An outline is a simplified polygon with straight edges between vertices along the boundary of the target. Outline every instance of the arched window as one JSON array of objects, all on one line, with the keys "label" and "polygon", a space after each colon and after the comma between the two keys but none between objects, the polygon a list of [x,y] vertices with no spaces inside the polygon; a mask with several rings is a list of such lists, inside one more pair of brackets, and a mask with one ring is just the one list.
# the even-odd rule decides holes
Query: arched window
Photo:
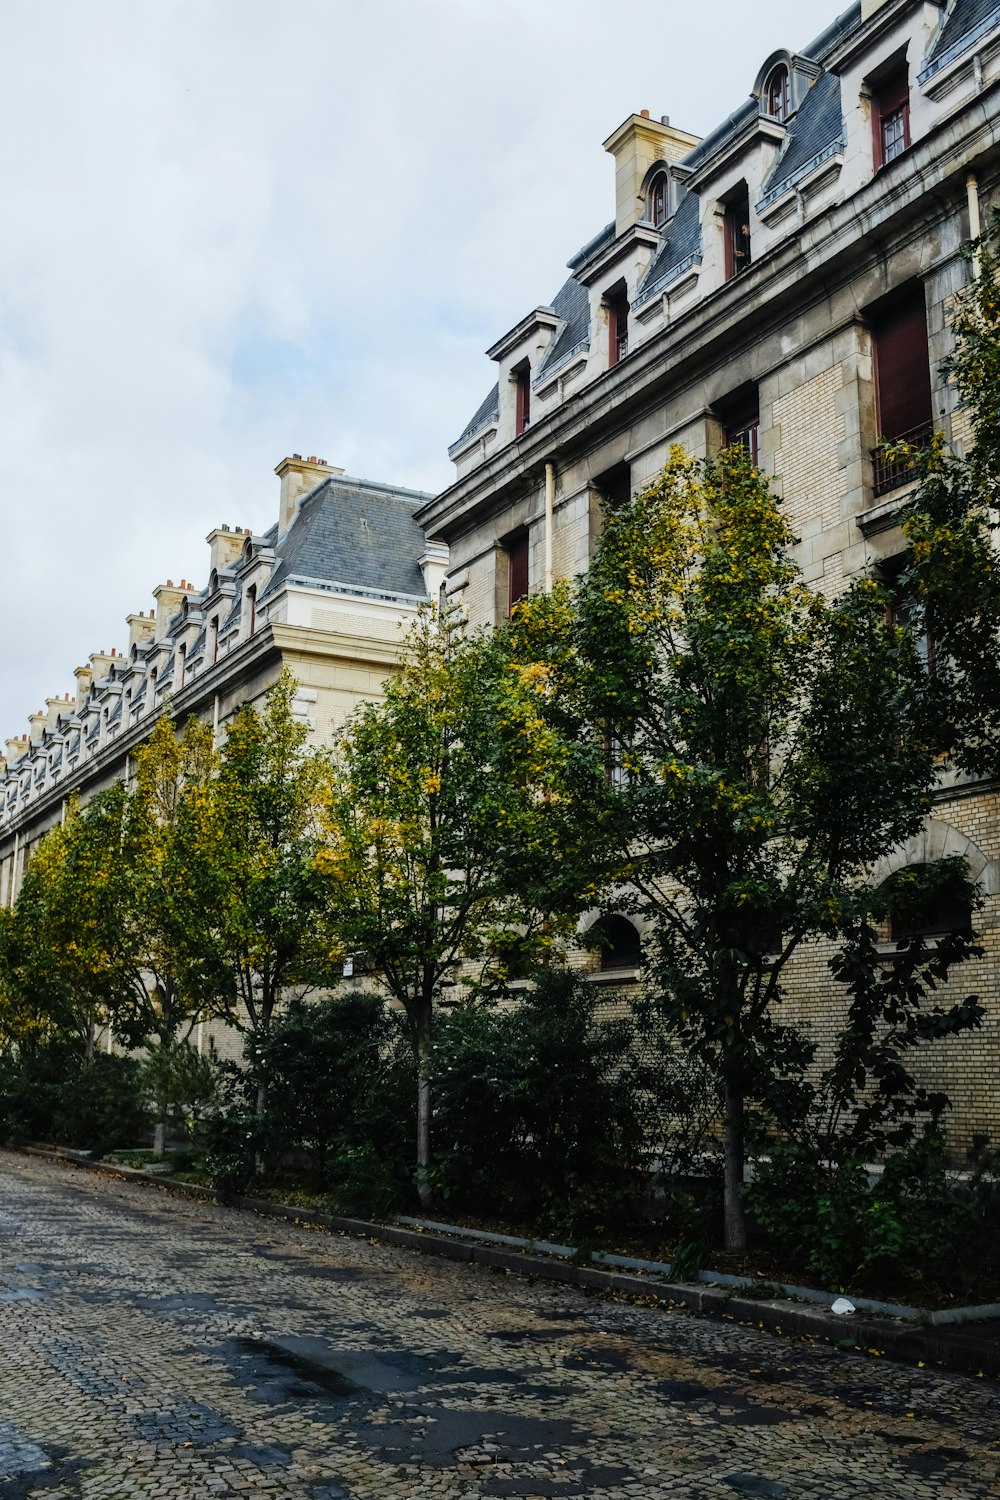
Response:
[{"label": "arched window", "polygon": [[654,178],[649,188],[648,195],[648,218],[654,227],[660,227],[665,223],[668,216],[669,195],[667,175],[661,171]]},{"label": "arched window", "polygon": [[910,865],[893,873],[881,887],[888,909],[891,938],[896,943],[906,942],[914,938],[936,938],[952,932],[972,933],[973,910],[964,869],[959,869],[955,860],[945,859],[929,865]]},{"label": "arched window", "polygon": [[612,914],[599,918],[590,930],[590,937],[599,948],[601,973],[627,969],[634,969],[640,966],[642,959],[640,934],[633,923],[621,915]]},{"label": "arched window", "polygon": [[766,80],[764,94],[765,108],[768,115],[779,121],[786,121],[790,112],[790,87],[789,72],[786,65],[780,64],[771,71]]}]

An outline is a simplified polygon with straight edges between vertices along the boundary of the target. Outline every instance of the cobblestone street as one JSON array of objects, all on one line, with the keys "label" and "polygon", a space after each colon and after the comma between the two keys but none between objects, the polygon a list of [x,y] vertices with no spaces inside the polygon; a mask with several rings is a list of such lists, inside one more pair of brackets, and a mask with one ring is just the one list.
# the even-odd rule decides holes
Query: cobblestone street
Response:
[{"label": "cobblestone street", "polygon": [[607,1302],[581,1293],[200,1204],[135,1184],[0,1153],[0,1494],[2,1500],[253,1495],[322,1500],[586,1496],[596,1500],[879,1497],[980,1497],[1000,1494],[1000,1398],[991,1383],[856,1356],[723,1323]]}]

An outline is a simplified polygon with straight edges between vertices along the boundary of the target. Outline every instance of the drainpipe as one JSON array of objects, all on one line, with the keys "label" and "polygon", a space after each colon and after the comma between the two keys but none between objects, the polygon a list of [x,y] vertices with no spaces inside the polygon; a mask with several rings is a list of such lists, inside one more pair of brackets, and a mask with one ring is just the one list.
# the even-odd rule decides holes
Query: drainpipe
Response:
[{"label": "drainpipe", "polygon": [[[970,233],[972,241],[978,241],[981,236],[982,230],[977,179],[975,173],[968,173],[966,180]],[[979,256],[977,250],[973,257],[974,274],[979,275]]]},{"label": "drainpipe", "polygon": [[553,463],[545,462],[545,510],[544,533],[544,592],[551,593],[553,578],[553,516],[555,481],[555,468]]}]

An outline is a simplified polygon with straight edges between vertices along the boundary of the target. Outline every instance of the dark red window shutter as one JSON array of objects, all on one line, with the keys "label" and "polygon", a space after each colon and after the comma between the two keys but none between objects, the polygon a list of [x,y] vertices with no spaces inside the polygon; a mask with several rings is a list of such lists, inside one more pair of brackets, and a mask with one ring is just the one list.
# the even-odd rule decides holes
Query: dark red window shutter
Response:
[{"label": "dark red window shutter", "polygon": [[510,541],[506,547],[508,558],[508,603],[510,610],[521,600],[527,597],[529,590],[529,540],[526,532]]},{"label": "dark red window shutter", "polygon": [[896,304],[879,317],[873,325],[877,406],[878,437],[893,440],[909,435],[924,435],[932,420],[931,388],[925,306],[922,289],[904,301]]}]

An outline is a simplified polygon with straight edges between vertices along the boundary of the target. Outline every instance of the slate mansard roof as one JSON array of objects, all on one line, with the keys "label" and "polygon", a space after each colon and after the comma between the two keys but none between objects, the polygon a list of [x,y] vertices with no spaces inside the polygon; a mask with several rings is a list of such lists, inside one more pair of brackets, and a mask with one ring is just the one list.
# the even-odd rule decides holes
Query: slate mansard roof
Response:
[{"label": "slate mansard roof", "polygon": [[299,582],[383,597],[427,598],[426,589],[419,560],[427,548],[424,533],[414,520],[415,509],[431,500],[431,495],[338,475],[330,477],[304,498],[292,525],[275,547],[276,561],[260,599],[271,597],[286,583]]},{"label": "slate mansard roof", "polygon": [[[844,126],[839,78],[823,69],[835,50],[861,23],[861,6],[857,2],[835,19],[801,54],[822,69],[788,124],[785,144],[765,186],[762,205],[776,198],[842,147]],[[639,306],[701,256],[700,204],[696,193],[681,190],[672,216],[663,227],[662,240],[637,291],[636,302]],[[925,64],[924,78],[972,45],[979,35],[1000,21],[1000,0],[951,0]],[[536,385],[575,352],[589,347],[589,303],[586,289],[571,276],[551,305],[563,322],[536,371]],[[680,165],[695,170],[735,140],[759,114],[758,100],[751,96],[692,149]],[[449,451],[454,453],[479,432],[499,419],[499,387],[495,386]],[[615,238],[613,223],[604,228],[569,263],[570,272],[576,272]]]}]

